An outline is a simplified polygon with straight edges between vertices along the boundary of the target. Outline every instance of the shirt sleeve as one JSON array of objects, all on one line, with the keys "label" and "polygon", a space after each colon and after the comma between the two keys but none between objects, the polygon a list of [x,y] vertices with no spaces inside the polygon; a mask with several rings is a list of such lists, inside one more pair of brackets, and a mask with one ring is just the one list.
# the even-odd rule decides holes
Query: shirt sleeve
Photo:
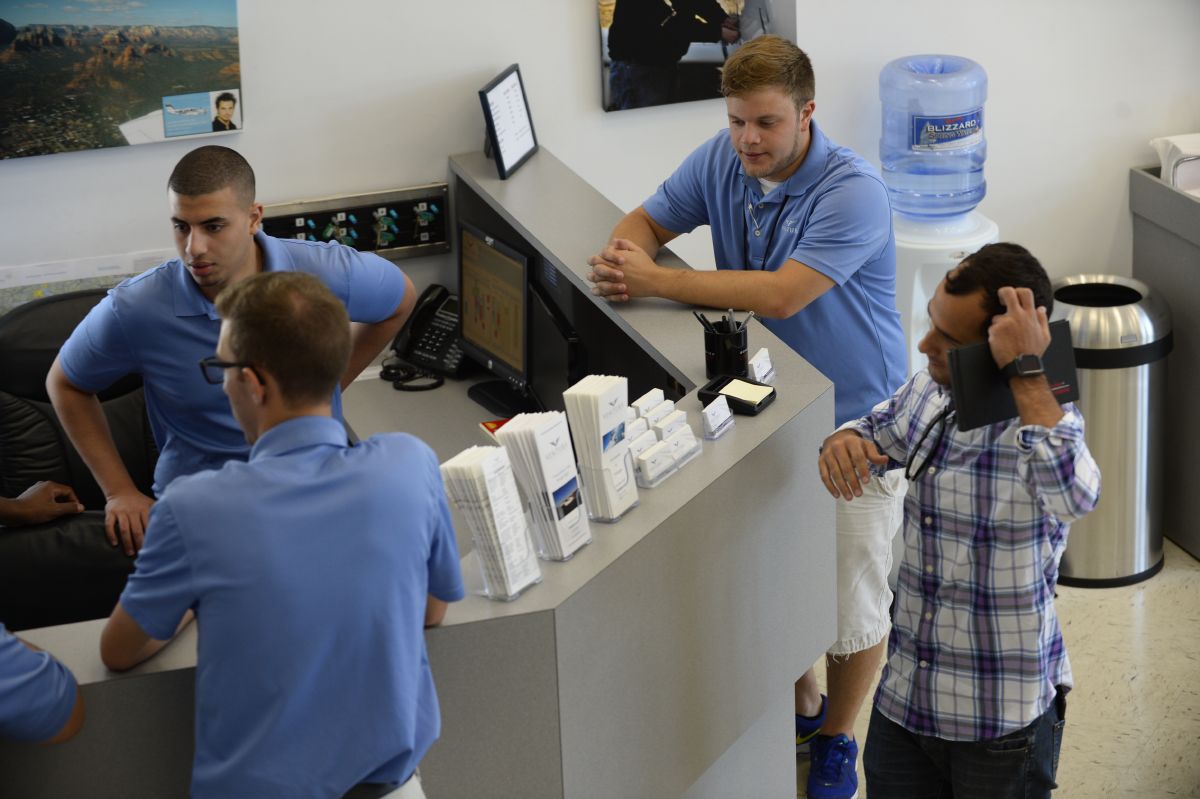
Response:
[{"label": "shirt sleeve", "polygon": [[66,377],[78,388],[86,392],[97,392],[104,389],[123,376],[140,371],[140,366],[123,328],[113,295],[111,292],[95,306],[75,329],[58,354]]},{"label": "shirt sleeve", "polygon": [[405,274],[399,267],[374,253],[363,253],[344,247],[351,262],[348,271],[347,311],[352,321],[371,324],[387,319],[396,311],[405,295]]},{"label": "shirt sleeve", "polygon": [[0,738],[28,741],[46,741],[60,731],[70,718],[76,700],[76,682],[69,670],[47,653],[30,650],[0,624]]},{"label": "shirt sleeve", "polygon": [[451,602],[462,599],[465,595],[456,540],[444,487],[436,457],[431,450],[427,452],[431,463],[429,489],[434,505],[434,528],[428,562],[428,592],[441,601]]},{"label": "shirt sleeve", "polygon": [[1019,473],[1027,489],[1045,511],[1062,522],[1071,522],[1089,513],[1098,502],[1100,487],[1100,475],[1098,467],[1087,447],[1084,436],[1084,419],[1074,404],[1063,405],[1064,415],[1052,429],[1037,425],[1023,425],[1017,432],[1018,466]]},{"label": "shirt sleeve", "polygon": [[863,264],[874,261],[883,253],[891,237],[891,211],[885,188],[879,180],[864,174],[854,174],[836,184],[815,201],[810,217],[803,227],[801,236],[790,254],[791,258],[823,274],[840,286],[845,284]]},{"label": "shirt sleeve", "polygon": [[867,416],[847,422],[837,429],[850,429],[875,442],[890,461],[886,469],[900,468],[907,464],[910,446],[911,409],[916,393],[916,379],[919,374],[911,378],[889,398],[877,404]]},{"label": "shirt sleeve", "polygon": [[709,223],[708,205],[705,201],[706,191],[705,181],[719,169],[713,158],[714,141],[710,140],[692,152],[674,172],[642,206],[657,224],[672,232],[682,234]]},{"label": "shirt sleeve", "polygon": [[121,605],[147,635],[158,640],[168,640],[173,636],[185,612],[194,606],[197,600],[192,573],[185,545],[167,496],[152,506],[144,545],[137,557],[134,572],[129,578],[120,598]]}]

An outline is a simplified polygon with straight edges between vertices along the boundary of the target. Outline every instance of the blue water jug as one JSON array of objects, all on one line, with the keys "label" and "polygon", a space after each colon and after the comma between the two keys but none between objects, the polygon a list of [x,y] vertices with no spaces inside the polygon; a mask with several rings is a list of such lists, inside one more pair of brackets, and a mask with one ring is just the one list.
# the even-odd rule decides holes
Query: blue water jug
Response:
[{"label": "blue water jug", "polygon": [[971,212],[987,193],[983,170],[986,154],[983,108],[987,93],[987,77],[981,65],[969,59],[950,55],[913,55],[889,62],[880,72],[880,97],[882,104],[882,133],[880,143],[882,173],[895,211],[917,218],[944,218]]}]

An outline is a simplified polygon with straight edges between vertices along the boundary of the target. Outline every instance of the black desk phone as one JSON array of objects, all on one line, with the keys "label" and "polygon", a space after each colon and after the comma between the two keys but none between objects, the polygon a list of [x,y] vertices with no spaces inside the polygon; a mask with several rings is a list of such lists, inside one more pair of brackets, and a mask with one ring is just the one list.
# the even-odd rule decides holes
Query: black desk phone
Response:
[{"label": "black desk phone", "polygon": [[392,347],[398,358],[417,369],[455,377],[462,371],[463,354],[458,344],[459,298],[443,286],[432,284],[423,291],[403,329],[397,334]]}]

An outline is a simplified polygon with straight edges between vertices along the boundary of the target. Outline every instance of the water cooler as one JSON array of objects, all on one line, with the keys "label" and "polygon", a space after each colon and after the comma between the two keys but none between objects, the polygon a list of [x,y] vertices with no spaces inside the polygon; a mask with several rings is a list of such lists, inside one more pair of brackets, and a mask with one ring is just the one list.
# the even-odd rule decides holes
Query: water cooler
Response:
[{"label": "water cooler", "polygon": [[999,227],[993,220],[976,211],[944,220],[912,218],[898,212],[894,214],[897,262],[896,299],[907,344],[909,376],[925,366],[925,357],[918,352],[917,345],[928,329],[927,305],[944,275],[967,256],[986,244],[998,241]]},{"label": "water cooler", "polygon": [[987,152],[983,126],[983,107],[987,91],[987,77],[981,66],[970,59],[947,55],[914,55],[888,62],[880,73],[880,96],[882,104],[881,167],[893,207],[897,260],[896,300],[907,342],[909,375],[925,366],[925,358],[917,350],[917,344],[929,328],[926,307],[943,275],[960,261],[987,243],[998,241],[998,224],[973,209],[987,193],[982,171]]}]

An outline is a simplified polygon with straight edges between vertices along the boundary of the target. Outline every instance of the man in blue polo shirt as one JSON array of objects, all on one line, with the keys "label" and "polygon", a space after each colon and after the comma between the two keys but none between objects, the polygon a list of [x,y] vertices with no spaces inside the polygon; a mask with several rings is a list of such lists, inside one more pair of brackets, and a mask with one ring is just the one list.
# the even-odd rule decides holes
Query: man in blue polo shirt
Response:
[{"label": "man in blue polo shirt", "polygon": [[221,469],[180,477],[169,485],[151,510],[145,545],[101,639],[101,657],[109,669],[128,669],[161,649],[193,611],[199,622],[192,797],[340,797],[360,783],[403,786],[399,797],[423,796],[413,771],[440,731],[440,718],[422,628],[440,622],[448,603],[464,596],[458,554],[437,459],[428,446],[408,434],[382,434],[349,447],[342,424],[332,417],[331,397],[350,356],[350,325],[343,305],[314,276],[276,272],[252,276],[222,293],[216,303],[222,320],[216,352],[201,363],[207,379],[221,385],[252,449],[248,462],[227,461]]},{"label": "man in blue polo shirt", "polygon": [[[834,382],[837,423],[862,416],[902,384],[905,373],[904,339],[895,302],[895,254],[889,201],[879,173],[862,158],[830,141],[813,121],[815,82],[808,57],[791,43],[776,36],[762,36],[744,45],[727,61],[721,77],[730,126],[696,149],[647,202],[620,221],[607,248],[590,259],[594,292],[616,302],[651,295],[694,305],[755,310],[774,333]],[[901,475],[892,474],[863,486],[854,507],[841,500],[837,506],[838,639],[828,654],[828,702],[821,697],[810,668],[795,685],[797,752],[812,746],[808,793],[813,799],[855,796],[857,789],[853,724],[878,669],[889,627],[891,540],[900,523],[905,485]],[[652,261],[660,246],[705,223],[711,227],[717,271],[668,270]]]},{"label": "man in blue polo shirt", "polygon": [[[215,349],[219,325],[213,302],[221,291],[258,272],[295,271],[317,275],[346,306],[355,325],[352,354],[340,387],[345,388],[396,335],[416,301],[410,280],[395,266],[380,257],[337,244],[275,239],[260,232],[264,206],[255,201],[254,171],[241,155],[226,147],[204,146],[189,153],[176,165],[167,186],[178,257],[118,285],[81,323],[63,347],[48,376],[47,389],[64,428],[106,495],[106,530],[111,544],[120,541],[130,556],[140,547],[152,498],[138,492],[115,447],[95,394],[126,374],[139,373],[144,379],[149,420],[160,452],[153,490],[157,496],[177,477],[222,465],[228,459],[245,460],[249,451],[219,387],[205,384],[194,364]],[[340,418],[340,396],[334,395],[334,414]]]}]

